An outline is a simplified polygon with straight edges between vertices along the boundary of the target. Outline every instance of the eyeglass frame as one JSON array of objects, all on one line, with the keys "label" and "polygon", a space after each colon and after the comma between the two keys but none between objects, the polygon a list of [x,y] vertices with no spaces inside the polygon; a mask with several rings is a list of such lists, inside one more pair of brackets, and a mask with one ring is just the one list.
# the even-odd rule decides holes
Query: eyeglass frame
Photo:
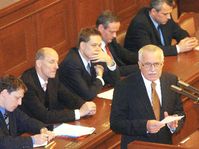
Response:
[{"label": "eyeglass frame", "polygon": [[152,66],[156,69],[161,68],[159,67],[163,65],[163,62],[159,62],[153,63],[145,62],[147,63],[141,63],[144,68],[148,69],[152,68]]}]

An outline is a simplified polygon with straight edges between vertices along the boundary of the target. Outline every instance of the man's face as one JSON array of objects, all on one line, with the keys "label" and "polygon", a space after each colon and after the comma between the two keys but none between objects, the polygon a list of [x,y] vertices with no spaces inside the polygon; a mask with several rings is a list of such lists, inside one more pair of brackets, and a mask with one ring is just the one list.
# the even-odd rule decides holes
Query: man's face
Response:
[{"label": "man's face", "polygon": [[40,73],[42,74],[40,74],[43,79],[46,80],[49,78],[55,78],[58,67],[58,59],[59,61],[58,54],[55,52],[48,52],[47,54],[46,52],[44,59],[38,60],[38,66],[40,70]]},{"label": "man's face", "polygon": [[108,27],[106,28],[105,29],[103,25],[100,25],[100,27],[98,29],[101,33],[103,40],[107,43],[113,42],[112,41],[115,37],[116,39],[117,33],[119,30],[120,26],[120,22],[111,22],[113,23],[109,23]]},{"label": "man's face", "polygon": [[97,53],[101,51],[101,40],[102,42],[101,36],[97,35],[92,35],[94,36],[90,36],[90,40],[87,42],[81,42],[80,46],[80,50],[82,54],[88,61],[92,59],[92,55],[93,56]]},{"label": "man's face", "polygon": [[160,54],[157,53],[159,52],[148,52],[146,51],[143,55],[142,59],[138,62],[139,66],[140,69],[143,75],[146,79],[150,81],[154,81],[160,78],[161,74],[162,74],[163,62],[162,58],[161,58]]},{"label": "man's face", "polygon": [[171,20],[171,16],[172,10],[173,8],[165,3],[164,2],[160,11],[155,10],[154,8],[152,9],[153,17],[153,18],[157,23],[162,24],[166,24],[167,23],[170,18]]},{"label": "man's face", "polygon": [[11,112],[15,110],[18,106],[19,105],[23,104],[22,103],[22,99],[24,95],[24,91],[23,89],[19,89],[10,93],[6,90],[5,89],[4,97],[5,101],[4,99],[4,107],[7,111]]}]

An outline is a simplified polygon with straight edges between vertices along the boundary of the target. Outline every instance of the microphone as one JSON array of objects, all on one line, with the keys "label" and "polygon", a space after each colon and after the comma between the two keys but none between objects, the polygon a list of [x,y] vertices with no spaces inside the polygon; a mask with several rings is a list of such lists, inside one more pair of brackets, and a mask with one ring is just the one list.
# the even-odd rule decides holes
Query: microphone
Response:
[{"label": "microphone", "polygon": [[183,95],[190,98],[191,99],[196,101],[199,102],[199,97],[188,92],[177,86],[173,85],[171,85],[171,90],[173,90],[173,91]]},{"label": "microphone", "polygon": [[178,82],[178,86],[179,85],[190,91],[191,91],[199,95],[199,90],[198,89],[194,87],[189,84],[179,80]]}]

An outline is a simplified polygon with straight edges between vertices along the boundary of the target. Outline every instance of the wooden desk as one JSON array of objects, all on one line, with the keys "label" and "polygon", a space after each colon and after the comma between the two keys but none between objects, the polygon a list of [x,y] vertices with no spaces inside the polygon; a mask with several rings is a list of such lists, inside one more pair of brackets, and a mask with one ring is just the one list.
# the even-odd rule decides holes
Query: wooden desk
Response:
[{"label": "wooden desk", "polygon": [[81,120],[73,122],[72,124],[78,125],[95,127],[96,129],[95,133],[88,136],[84,138],[74,139],[60,139],[56,138],[55,140],[57,143],[56,148],[60,149],[67,148],[72,148],[74,149],[81,148],[85,149],[90,148],[96,149],[100,148],[104,149],[111,148],[116,148],[120,143],[120,135],[115,134],[114,132],[110,130],[109,126],[109,119],[111,104],[111,100],[101,99],[95,99],[94,101],[97,105],[97,111],[96,115],[88,117],[82,118]]}]

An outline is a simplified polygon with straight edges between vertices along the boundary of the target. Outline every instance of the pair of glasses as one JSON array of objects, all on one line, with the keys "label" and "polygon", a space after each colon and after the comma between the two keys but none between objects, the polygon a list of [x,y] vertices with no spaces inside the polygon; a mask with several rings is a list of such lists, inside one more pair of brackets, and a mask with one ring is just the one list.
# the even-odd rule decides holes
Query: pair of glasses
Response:
[{"label": "pair of glasses", "polygon": [[163,63],[143,63],[142,66],[143,66],[147,69],[149,69],[153,67],[156,69],[160,67],[160,65],[161,67]]}]

